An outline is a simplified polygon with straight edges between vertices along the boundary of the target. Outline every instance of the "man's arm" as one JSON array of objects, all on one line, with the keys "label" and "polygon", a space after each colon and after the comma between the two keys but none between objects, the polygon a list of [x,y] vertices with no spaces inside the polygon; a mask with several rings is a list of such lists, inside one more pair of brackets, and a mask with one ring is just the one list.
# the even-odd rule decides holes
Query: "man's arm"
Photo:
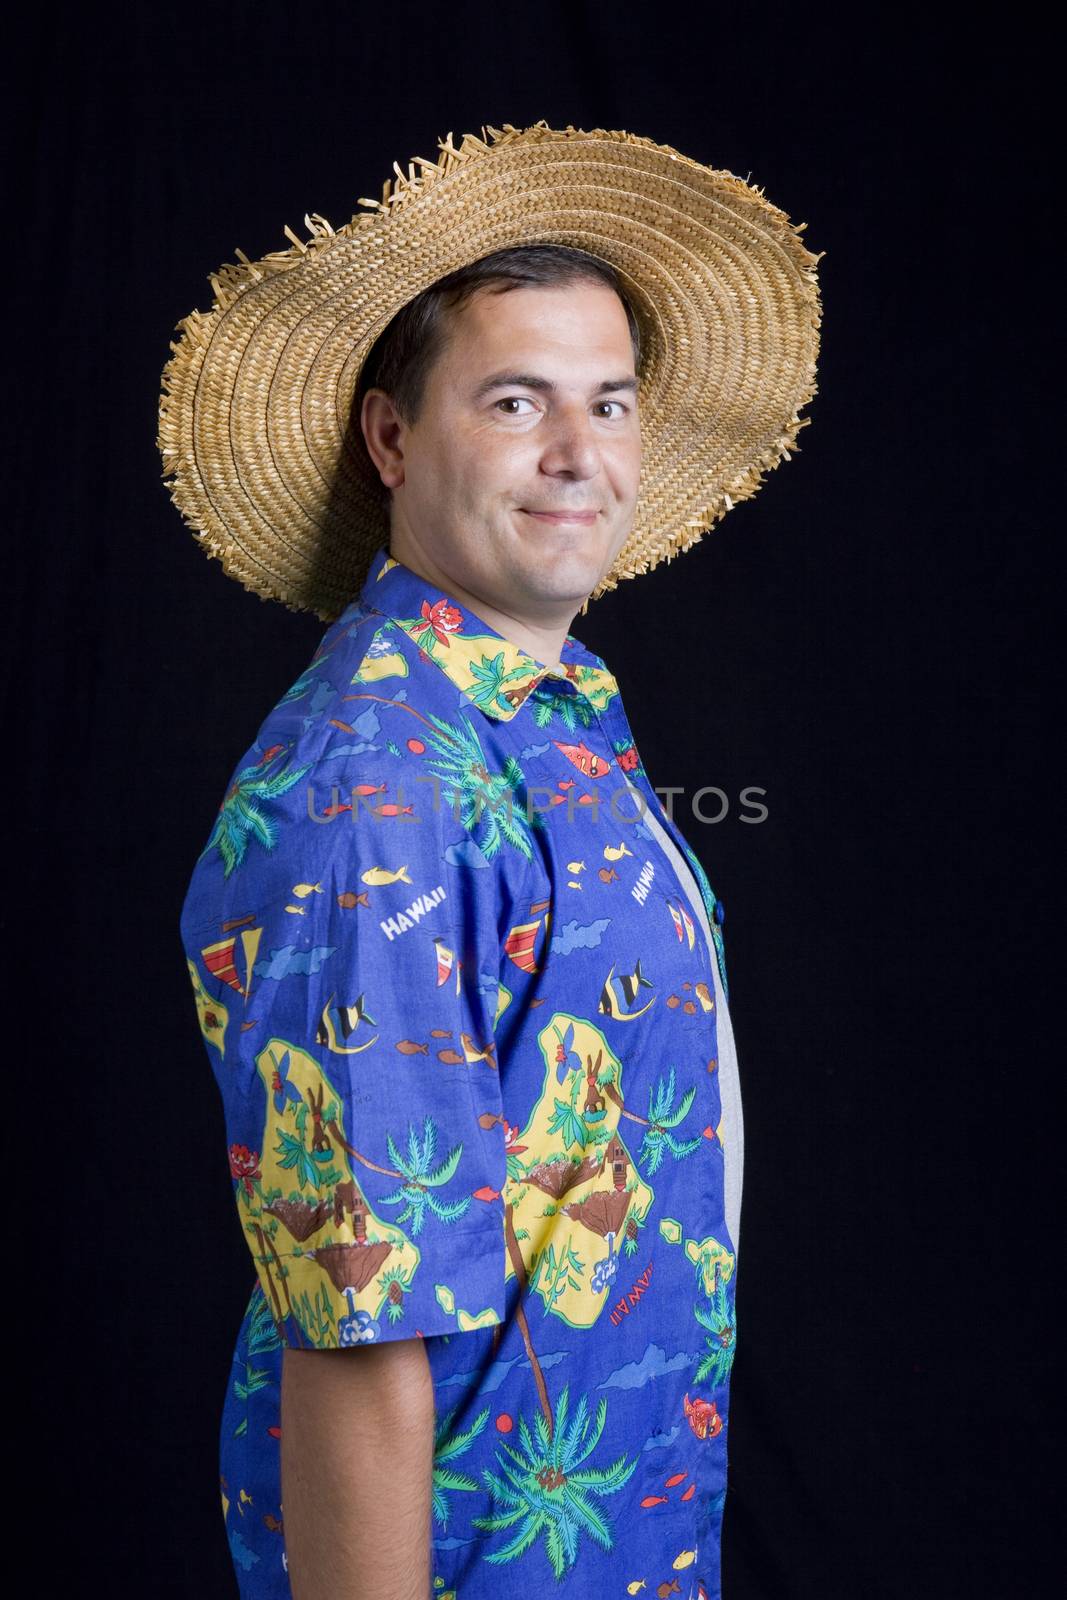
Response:
[{"label": "man's arm", "polygon": [[284,1350],[281,1411],[282,1516],[289,1579],[294,1600],[428,1600],[431,1591],[430,1532],[435,1397],[423,1340],[415,1337],[349,1349]]}]

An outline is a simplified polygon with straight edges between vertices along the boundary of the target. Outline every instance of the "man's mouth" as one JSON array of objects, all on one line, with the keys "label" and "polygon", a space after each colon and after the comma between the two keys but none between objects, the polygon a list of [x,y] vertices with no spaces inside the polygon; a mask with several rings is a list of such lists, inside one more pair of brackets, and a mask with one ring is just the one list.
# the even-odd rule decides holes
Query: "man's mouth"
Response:
[{"label": "man's mouth", "polygon": [[567,511],[544,511],[528,508],[520,508],[528,515],[542,521],[555,524],[572,523],[578,525],[592,525],[599,514],[597,510]]}]

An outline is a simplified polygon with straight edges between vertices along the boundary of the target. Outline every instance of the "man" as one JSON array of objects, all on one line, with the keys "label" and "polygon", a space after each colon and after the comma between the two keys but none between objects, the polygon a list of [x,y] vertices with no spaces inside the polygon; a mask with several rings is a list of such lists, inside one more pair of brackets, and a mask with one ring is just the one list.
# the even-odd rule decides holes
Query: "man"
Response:
[{"label": "man", "polygon": [[[642,336],[657,329],[604,254],[535,239],[478,253],[405,299],[348,376],[352,424],[332,462],[343,489],[302,530],[319,565],[298,559],[299,526],[274,524],[273,573],[257,589],[314,607],[338,582],[330,529],[381,530],[358,587],[236,767],[183,905],[182,933],[203,1036],[223,1095],[235,1199],[256,1272],[224,1408],[221,1446],[224,1512],[241,1595],[483,1599],[504,1575],[571,1595],[718,1595],[740,1205],[742,1130],[718,903],[691,848],[659,803],[638,754],[615,677],[567,630],[590,597],[627,572],[643,485],[642,385],[651,371]],[[260,487],[257,528],[219,467],[210,498],[243,527],[236,552],[191,485],[210,455],[201,386],[221,396],[231,424],[222,456],[236,470],[249,428],[271,438],[275,494],[293,436],[240,391],[240,374],[274,341],[272,397],[310,302],[325,315],[337,279],[298,285],[285,338],[270,317],[291,295],[274,295],[242,333],[257,267],[240,294],[221,292],[210,342],[194,322],[171,367],[160,443],[184,461],[177,499],[244,582],[272,542]],[[499,186],[487,172],[475,230],[491,237],[493,202],[520,209],[529,185]],[[775,440],[792,438],[813,352],[813,319]],[[753,491],[758,427],[728,470],[737,498]],[[301,449],[321,464],[324,438],[303,388]],[[492,147],[547,153],[544,124]],[[330,341],[323,322],[303,363],[306,386]],[[385,497],[377,525],[363,495],[375,477]],[[793,312],[811,308],[793,256]],[[471,218],[462,190],[450,198],[453,225]],[[635,161],[618,134],[597,142]],[[648,171],[627,167],[644,195]]]}]

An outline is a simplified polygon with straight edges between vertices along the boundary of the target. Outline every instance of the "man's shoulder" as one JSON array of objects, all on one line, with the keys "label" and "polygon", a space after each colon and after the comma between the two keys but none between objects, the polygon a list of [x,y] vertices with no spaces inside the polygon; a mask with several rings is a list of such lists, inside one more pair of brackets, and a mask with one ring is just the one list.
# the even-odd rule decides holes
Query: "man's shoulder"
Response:
[{"label": "man's shoulder", "polygon": [[453,834],[462,839],[463,828],[453,827],[448,778],[451,743],[442,737],[442,674],[387,616],[355,606],[328,629],[309,664],[274,705],[231,772],[206,845],[195,865],[181,916],[186,931],[237,914],[243,904],[260,908],[292,899],[295,886],[312,886],[357,867],[383,882],[398,864],[437,862]]},{"label": "man's shoulder", "polygon": [[394,708],[412,719],[412,734],[428,708],[440,709],[440,674],[392,619],[364,605],[354,605],[328,629],[310,662],[265,716],[254,741],[239,766],[283,745],[293,762],[342,775],[356,767],[401,763],[415,768],[421,743],[412,736],[398,736]]}]

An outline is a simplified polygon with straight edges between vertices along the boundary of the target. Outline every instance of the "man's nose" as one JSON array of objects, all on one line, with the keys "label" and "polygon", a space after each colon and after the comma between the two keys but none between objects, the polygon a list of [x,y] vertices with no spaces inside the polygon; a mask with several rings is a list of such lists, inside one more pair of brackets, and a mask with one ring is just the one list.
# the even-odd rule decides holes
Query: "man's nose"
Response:
[{"label": "man's nose", "polygon": [[600,448],[591,419],[583,406],[561,408],[548,419],[548,435],[542,457],[542,470],[550,474],[564,474],[583,479],[596,476],[601,466]]}]

